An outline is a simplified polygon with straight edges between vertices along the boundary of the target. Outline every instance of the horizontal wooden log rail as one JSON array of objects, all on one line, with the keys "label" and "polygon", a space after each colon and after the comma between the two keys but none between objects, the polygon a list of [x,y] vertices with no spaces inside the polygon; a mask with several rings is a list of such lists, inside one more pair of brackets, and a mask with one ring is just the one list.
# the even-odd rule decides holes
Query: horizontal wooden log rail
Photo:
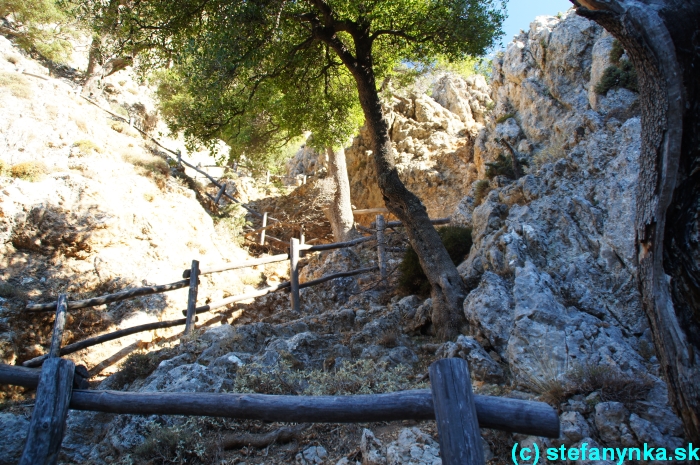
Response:
[{"label": "horizontal wooden log rail", "polygon": [[[69,301],[67,305],[69,310],[90,307],[119,301],[153,294],[161,293],[182,288],[189,286],[189,280],[184,280],[162,285],[143,287],[124,291],[95,298],[76,301]],[[32,311],[55,311],[57,303],[55,300],[54,302],[39,304],[30,304],[25,307],[25,310]]]},{"label": "horizontal wooden log rail", "polygon": [[[373,395],[333,396],[286,396],[255,394],[209,393],[190,393],[128,392],[100,390],[74,390],[70,405],[70,409],[96,411],[109,413],[150,415],[154,414],[208,416],[258,420],[274,422],[321,422],[338,423],[410,420],[430,420],[435,418],[431,390],[425,389]],[[559,437],[559,418],[553,408],[544,403],[497,397],[475,395],[475,401],[479,426],[524,434],[549,437]],[[36,388],[41,371],[0,364],[0,383]]]},{"label": "horizontal wooden log rail", "polygon": [[299,286],[300,289],[317,285],[328,281],[334,279],[353,276],[378,270],[378,267],[369,267],[345,272],[341,272],[329,275],[302,283]]},{"label": "horizontal wooden log rail", "polygon": [[[445,218],[441,218],[435,219],[430,220],[431,224],[435,225],[450,224],[451,220],[450,216]],[[403,225],[401,221],[391,221],[385,223],[385,228],[390,228],[399,227]],[[376,228],[376,222],[370,223],[370,228],[372,229]]]},{"label": "horizontal wooden log rail", "polygon": [[[290,282],[284,282],[277,285],[244,294],[229,297],[217,302],[198,307],[195,310],[195,314],[205,313],[218,308],[237,302],[263,296],[276,291],[290,287]],[[183,311],[183,315],[186,315],[186,311]]]},{"label": "horizontal wooden log rail", "polygon": [[299,249],[306,252],[321,251],[330,250],[349,247],[376,239],[374,236],[365,236],[350,241],[333,243],[325,244],[313,245],[301,244]]},{"label": "horizontal wooden log rail", "polygon": [[[149,323],[128,328],[112,332],[67,345],[60,349],[60,356],[67,355],[89,347],[137,333],[183,325],[186,323],[186,319],[173,320]],[[49,357],[47,354],[23,362],[23,367],[36,367],[41,366],[45,359]]]},{"label": "horizontal wooden log rail", "polygon": [[379,208],[375,208],[361,209],[353,210],[353,215],[375,214],[380,213],[389,213],[388,209],[384,207],[377,207]]},{"label": "horizontal wooden log rail", "polygon": [[[285,261],[289,259],[288,253],[275,255],[236,263],[225,263],[209,267],[205,267],[199,270],[199,276],[214,273],[256,266],[273,263]],[[190,269],[186,269],[183,273],[182,277],[188,279],[190,275]]]}]

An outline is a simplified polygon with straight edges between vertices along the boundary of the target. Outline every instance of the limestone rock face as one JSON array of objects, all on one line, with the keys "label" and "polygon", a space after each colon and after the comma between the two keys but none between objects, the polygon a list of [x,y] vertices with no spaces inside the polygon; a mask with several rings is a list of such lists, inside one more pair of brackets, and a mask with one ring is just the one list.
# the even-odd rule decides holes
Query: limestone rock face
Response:
[{"label": "limestone rock face", "polygon": [[[459,192],[467,191],[477,174],[471,157],[473,140],[482,126],[491,101],[485,79],[481,76],[471,76],[466,80],[454,75],[445,75],[436,80],[432,95],[412,93],[394,96],[385,108],[390,127],[390,135],[395,152],[395,161],[400,177],[407,187],[421,199],[431,217],[442,217],[448,215],[461,199]],[[367,128],[363,127],[346,152],[352,203],[358,208],[383,207],[384,203],[376,181],[376,173],[371,151],[371,142]]]},{"label": "limestone rock face", "polygon": [[[467,259],[457,268],[471,289],[463,305],[470,333],[486,351],[495,351],[508,365],[514,383],[527,391],[548,395],[589,367],[607,370],[622,379],[634,379],[636,384],[649,386],[643,403],[636,403],[632,414],[626,404],[594,398],[571,398],[562,417],[562,438],[552,444],[572,444],[592,438],[607,446],[637,447],[644,442],[666,441],[667,446],[679,443],[678,418],[671,412],[656,358],[647,350],[649,330],[638,291],[634,229],[641,128],[636,94],[626,89],[611,90],[599,96],[594,88],[608,64],[613,38],[594,23],[570,13],[560,18],[538,17],[527,31],[516,37],[502,56],[495,59],[490,95],[496,105],[475,140],[472,158],[480,180],[455,207],[454,216],[473,230],[473,246]],[[511,156],[511,148],[526,173],[517,180],[510,174],[492,173],[493,164],[503,155]],[[656,407],[667,413],[670,423],[655,427]]]}]

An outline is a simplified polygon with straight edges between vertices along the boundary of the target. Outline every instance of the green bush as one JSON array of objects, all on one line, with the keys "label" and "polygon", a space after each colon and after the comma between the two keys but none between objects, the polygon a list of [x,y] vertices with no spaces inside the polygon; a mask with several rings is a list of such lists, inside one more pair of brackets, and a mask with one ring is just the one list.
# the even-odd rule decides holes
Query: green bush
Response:
[{"label": "green bush", "polygon": [[[402,292],[407,293],[421,295],[429,295],[431,287],[426,276],[421,267],[416,253],[411,246],[405,253],[402,261],[399,267],[399,288]],[[471,229],[469,228],[454,226],[446,226],[438,229],[438,233],[450,257],[455,265],[459,264],[470,251],[472,243]]]},{"label": "green bush", "polygon": [[600,80],[596,85],[594,89],[596,93],[604,95],[611,89],[625,88],[638,93],[638,83],[636,71],[630,61],[622,58],[624,50],[620,42],[615,40],[613,44],[609,55],[612,65],[605,69]]},{"label": "green bush", "polygon": [[505,176],[512,179],[516,177],[513,171],[512,160],[511,155],[505,155],[501,153],[494,162],[486,163],[486,175],[490,180],[497,176]]},{"label": "green bush", "polygon": [[507,113],[503,115],[496,119],[496,123],[498,124],[503,123],[509,119],[514,117],[515,115],[515,113]]}]

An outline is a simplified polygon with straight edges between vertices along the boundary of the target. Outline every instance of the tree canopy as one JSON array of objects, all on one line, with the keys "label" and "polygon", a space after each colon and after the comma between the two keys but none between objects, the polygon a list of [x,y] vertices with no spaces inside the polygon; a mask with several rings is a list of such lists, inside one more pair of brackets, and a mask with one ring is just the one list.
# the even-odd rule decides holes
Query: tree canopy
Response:
[{"label": "tree canopy", "polygon": [[[427,64],[442,56],[449,60],[482,55],[501,33],[500,27],[505,15],[503,0],[264,0],[252,2],[245,0],[136,0],[123,12],[124,28],[138,30],[142,39],[158,45],[142,54],[143,63],[176,62],[200,71],[188,79],[210,90],[199,97],[195,92],[187,106],[193,121],[207,121],[193,131],[255,135],[258,126],[249,124],[254,118],[246,117],[246,112],[265,109],[261,103],[277,102],[288,118],[273,118],[262,113],[262,128],[297,124],[305,111],[325,122],[331,128],[345,121],[343,111],[351,112],[352,106],[343,107],[353,82],[370,136],[378,183],[388,209],[402,221],[432,288],[434,324],[440,336],[446,339],[456,335],[465,321],[461,306],[467,290],[432,224],[420,199],[406,189],[396,170],[387,121],[384,115],[378,85],[400,62]],[[329,131],[329,137],[339,135],[334,131]]]},{"label": "tree canopy", "polygon": [[354,48],[351,28],[364,29],[370,33],[373,71],[377,79],[384,79],[400,64],[408,61],[433,65],[438,55],[442,61],[464,59],[466,55],[482,52],[498,29],[502,11],[492,8],[491,2],[404,1],[362,2],[217,1],[204,3],[183,0],[172,2],[135,2],[128,11],[132,16],[123,23],[124,32],[138,30],[137,40],[165,45],[150,50],[142,60],[146,66],[167,62],[171,70],[160,75],[159,95],[163,113],[172,130],[184,132],[188,140],[208,143],[213,148],[215,139],[223,139],[231,147],[234,158],[245,152],[250,158],[261,157],[307,130],[313,131],[315,146],[322,147],[343,145],[361,123],[361,112],[356,85],[346,64],[333,47],[319,37],[318,18],[329,11],[346,27],[334,35],[349,50]]}]

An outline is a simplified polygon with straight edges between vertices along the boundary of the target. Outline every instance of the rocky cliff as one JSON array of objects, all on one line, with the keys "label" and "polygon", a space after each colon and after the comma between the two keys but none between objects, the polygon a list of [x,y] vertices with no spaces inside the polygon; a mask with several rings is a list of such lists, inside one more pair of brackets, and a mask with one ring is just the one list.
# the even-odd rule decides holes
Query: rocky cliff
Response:
[{"label": "rocky cliff", "polygon": [[[513,442],[550,447],[587,443],[589,447],[682,447],[682,423],[671,410],[637,289],[633,231],[640,132],[636,93],[616,88],[599,95],[594,88],[611,61],[612,37],[589,21],[568,13],[561,18],[539,17],[495,59],[490,85],[482,78],[439,77],[429,95],[418,92],[400,93],[387,103],[398,169],[409,187],[422,198],[432,216],[447,216],[472,229],[474,245],[458,268],[471,290],[463,305],[469,328],[454,341],[439,343],[430,334],[430,301],[416,296],[397,296],[380,288],[373,277],[345,278],[302,290],[302,316],[290,314],[286,295],[269,295],[246,307],[259,316],[254,324],[222,324],[182,344],[153,351],[138,370],[128,365],[97,388],[141,391],[236,392],[307,395],[385,392],[426,387],[427,365],[439,357],[462,357],[469,361],[474,388],[478,393],[547,401],[561,413],[562,437],[552,440],[483,430],[485,455],[491,464],[509,463]],[[433,422],[310,426],[267,448],[241,447],[242,441],[278,433],[282,425],[228,420],[71,412],[62,453],[64,463],[202,463],[395,464],[440,464]],[[43,251],[8,244],[8,264],[34,261],[49,270],[47,257],[60,256],[60,263],[95,267],[97,250],[125,251],[140,244],[143,224],[122,217],[112,228],[125,228],[126,238],[69,252],[80,235],[51,242],[49,233],[36,233],[23,243],[47,248]],[[357,208],[383,206],[376,186],[366,137],[362,131],[347,150],[353,200]],[[301,281],[373,263],[374,249],[368,242],[358,248],[319,254],[304,259]],[[2,458],[18,454],[28,423],[21,411],[0,414],[0,425],[13,440],[5,442]],[[41,185],[3,180],[5,192],[14,192],[11,205],[54,205],[49,193],[28,202]],[[5,233],[10,239],[22,231],[46,231],[27,214],[13,213]],[[189,219],[187,237],[195,236],[206,252],[212,233],[208,218]],[[92,211],[77,200],[59,199],[71,213],[120,214],[105,198]],[[321,168],[324,164],[307,151],[289,164],[292,176]],[[83,182],[89,187],[98,180],[57,173],[42,182]],[[149,261],[157,263],[163,238],[150,233]],[[120,202],[136,205],[138,193],[119,193]],[[183,219],[162,219],[162,227],[177,230]],[[166,181],[178,201],[196,203]],[[166,216],[169,197],[161,193],[156,200]],[[126,265],[113,273],[141,276]],[[133,175],[126,184],[147,183],[156,183]],[[85,266],[70,276],[91,276]],[[109,158],[108,154],[91,154],[85,160]],[[91,192],[105,190],[98,182]]]}]

